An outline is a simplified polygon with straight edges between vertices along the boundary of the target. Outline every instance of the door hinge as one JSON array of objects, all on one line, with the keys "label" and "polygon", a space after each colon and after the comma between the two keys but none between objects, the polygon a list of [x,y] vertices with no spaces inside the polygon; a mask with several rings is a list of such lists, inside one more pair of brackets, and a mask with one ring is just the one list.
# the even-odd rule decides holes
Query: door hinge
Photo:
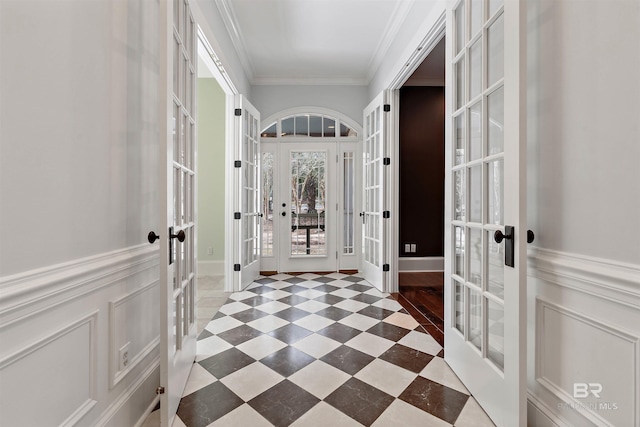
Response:
[{"label": "door hinge", "polygon": [[382,265],[383,272],[388,272],[390,269],[389,264],[383,264],[383,267]]},{"label": "door hinge", "polygon": [[235,160],[234,163],[234,167],[236,168],[240,168],[241,166],[241,161],[239,160]]},{"label": "door hinge", "polygon": [[383,165],[387,166],[390,165],[390,158],[388,157],[384,157],[383,160]]},{"label": "door hinge", "polygon": [[387,211],[383,211],[383,218],[387,219],[390,218],[390,211],[386,210]]},{"label": "door hinge", "polygon": [[234,264],[234,271],[238,272],[241,271],[241,265],[239,264]]},{"label": "door hinge", "polygon": [[242,114],[242,109],[238,108],[234,111],[235,116],[241,116]]},{"label": "door hinge", "polygon": [[234,212],[234,219],[238,220],[241,219],[241,212]]},{"label": "door hinge", "polygon": [[390,104],[384,104],[383,107],[383,111],[385,112],[389,112],[391,111],[391,107]]},{"label": "door hinge", "polygon": [[336,261],[338,258],[338,251],[336,251],[335,255],[336,253]]},{"label": "door hinge", "polygon": [[156,394],[159,395],[164,394],[165,392],[165,387],[161,386],[160,386],[156,388]]}]

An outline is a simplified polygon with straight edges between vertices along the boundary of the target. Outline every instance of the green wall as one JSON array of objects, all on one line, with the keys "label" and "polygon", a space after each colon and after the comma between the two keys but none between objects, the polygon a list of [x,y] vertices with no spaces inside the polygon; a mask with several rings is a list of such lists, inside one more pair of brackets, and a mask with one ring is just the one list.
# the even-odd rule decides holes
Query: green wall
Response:
[{"label": "green wall", "polygon": [[[225,223],[224,215],[225,201],[225,94],[214,78],[198,78],[197,116],[198,136],[198,262],[224,261]],[[213,255],[208,255],[208,248],[213,248]]]}]

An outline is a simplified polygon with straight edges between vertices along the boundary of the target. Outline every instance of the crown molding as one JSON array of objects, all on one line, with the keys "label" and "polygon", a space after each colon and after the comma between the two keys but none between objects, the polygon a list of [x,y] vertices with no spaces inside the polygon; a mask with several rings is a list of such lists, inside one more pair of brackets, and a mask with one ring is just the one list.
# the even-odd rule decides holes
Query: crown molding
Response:
[{"label": "crown molding", "polygon": [[310,77],[288,76],[284,76],[282,77],[257,77],[252,80],[252,84],[256,86],[278,85],[285,86],[305,85],[306,86],[365,86],[369,83],[366,78],[340,77],[333,78],[321,77]]},{"label": "crown molding", "polygon": [[225,26],[248,80],[252,82],[255,76],[255,70],[244,42],[244,38],[232,5],[232,0],[214,0]]}]

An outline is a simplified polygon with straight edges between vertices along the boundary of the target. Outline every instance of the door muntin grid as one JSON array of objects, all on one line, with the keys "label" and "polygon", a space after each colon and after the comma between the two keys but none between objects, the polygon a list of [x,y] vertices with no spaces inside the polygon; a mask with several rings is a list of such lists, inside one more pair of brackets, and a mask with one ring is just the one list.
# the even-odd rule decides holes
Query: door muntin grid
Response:
[{"label": "door muntin grid", "polygon": [[184,340],[195,325],[195,232],[195,165],[196,135],[195,131],[196,79],[196,25],[187,3],[183,1],[175,1],[174,6],[173,45],[173,159],[172,163],[173,179],[173,220],[174,234],[181,230],[185,232],[185,240],[182,244],[173,238],[171,242],[173,249],[173,326],[169,342],[170,351],[174,353],[182,348]]},{"label": "door muntin grid", "polygon": [[259,190],[259,145],[258,122],[256,117],[251,114],[246,108],[243,113],[243,167],[242,183],[243,202],[243,233],[242,237],[244,247],[242,253],[243,255],[242,266],[245,267],[257,261],[259,257],[260,245],[259,243],[260,235],[259,231],[260,227],[259,207],[260,209]]},{"label": "door muntin grid", "polygon": [[365,198],[364,205],[363,242],[364,261],[379,267],[382,261],[381,250],[381,224],[382,182],[381,169],[383,153],[382,148],[381,110],[379,106],[366,117],[365,130],[365,147],[363,155],[364,175],[364,194]]},{"label": "door muntin grid", "polygon": [[500,37],[503,33],[503,6],[493,1],[463,0],[454,9],[454,46],[453,71],[454,111],[452,119],[453,139],[453,165],[451,170],[453,207],[452,212],[452,254],[450,258],[453,283],[451,293],[456,308],[452,312],[452,324],[477,351],[501,371],[504,366],[503,342],[504,328],[504,243],[493,242],[493,232],[504,229],[504,142],[503,138],[504,114],[504,89],[502,48]]}]

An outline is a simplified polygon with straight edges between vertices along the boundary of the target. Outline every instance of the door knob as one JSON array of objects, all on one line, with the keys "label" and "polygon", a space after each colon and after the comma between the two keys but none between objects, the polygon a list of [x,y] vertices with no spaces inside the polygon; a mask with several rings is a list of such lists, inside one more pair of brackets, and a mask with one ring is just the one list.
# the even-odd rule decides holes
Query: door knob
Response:
[{"label": "door knob", "polygon": [[263,213],[259,213],[257,214],[261,219],[263,217]]},{"label": "door knob", "polygon": [[171,227],[170,230],[170,239],[177,238],[180,243],[184,242],[186,236],[184,230],[180,230],[177,234],[173,234],[173,227]]},{"label": "door knob", "polygon": [[281,214],[281,216],[286,217],[286,211],[283,211]]},{"label": "door knob", "polygon": [[[496,230],[494,234],[494,239],[496,243],[500,243],[505,239],[512,239],[513,236],[512,235],[513,230],[511,230],[511,233],[505,234],[500,230]],[[505,229],[507,228],[506,226]]]},{"label": "door knob", "polygon": [[529,244],[533,242],[535,238],[535,234],[534,233],[532,230],[527,230],[527,243],[529,243]]},{"label": "door knob", "polygon": [[514,249],[514,226],[505,226],[505,234],[501,230],[497,230],[494,234],[494,239],[496,243],[500,243],[506,239],[505,246],[505,259],[504,264],[513,268],[515,264]]},{"label": "door knob", "polygon": [[148,242],[151,244],[153,244],[159,237],[154,231],[150,231],[148,234]]}]

